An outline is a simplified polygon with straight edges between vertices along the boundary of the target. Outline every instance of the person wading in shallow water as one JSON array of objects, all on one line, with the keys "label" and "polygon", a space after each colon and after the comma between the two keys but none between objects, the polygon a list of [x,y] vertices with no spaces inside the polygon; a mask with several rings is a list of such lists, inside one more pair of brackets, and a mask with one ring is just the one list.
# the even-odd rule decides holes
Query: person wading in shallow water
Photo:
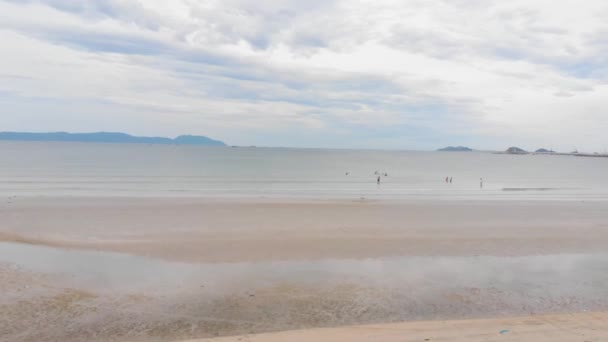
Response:
[{"label": "person wading in shallow water", "polygon": [[377,184],[380,184],[381,180],[381,178],[379,175],[377,178]]}]

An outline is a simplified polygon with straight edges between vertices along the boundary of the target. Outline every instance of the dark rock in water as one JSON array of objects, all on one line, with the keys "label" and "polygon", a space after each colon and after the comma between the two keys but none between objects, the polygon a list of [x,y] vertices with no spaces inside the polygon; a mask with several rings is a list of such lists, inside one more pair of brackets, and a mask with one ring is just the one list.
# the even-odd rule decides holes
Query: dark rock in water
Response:
[{"label": "dark rock in water", "polygon": [[554,151],[545,149],[543,148],[541,148],[537,150],[536,149],[535,153],[554,153]]},{"label": "dark rock in water", "polygon": [[457,152],[469,152],[473,151],[472,149],[467,147],[461,146],[450,146],[436,150],[438,151]]},{"label": "dark rock in water", "polygon": [[509,154],[527,154],[528,152],[520,148],[516,147],[509,147],[505,152]]}]

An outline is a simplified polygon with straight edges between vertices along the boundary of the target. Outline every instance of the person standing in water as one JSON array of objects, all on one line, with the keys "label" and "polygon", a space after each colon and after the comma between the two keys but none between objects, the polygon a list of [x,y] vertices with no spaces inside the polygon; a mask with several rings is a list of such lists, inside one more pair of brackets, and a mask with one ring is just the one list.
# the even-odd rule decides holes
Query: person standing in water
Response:
[{"label": "person standing in water", "polygon": [[381,178],[379,175],[377,178],[377,184],[380,184],[381,180]]},{"label": "person standing in water", "polygon": [[451,184],[453,179],[451,176],[449,179],[449,183]]},{"label": "person standing in water", "polygon": [[449,176],[445,178],[445,182],[448,183],[449,181]]},{"label": "person standing in water", "polygon": [[483,178],[480,178],[480,189],[483,189]]}]

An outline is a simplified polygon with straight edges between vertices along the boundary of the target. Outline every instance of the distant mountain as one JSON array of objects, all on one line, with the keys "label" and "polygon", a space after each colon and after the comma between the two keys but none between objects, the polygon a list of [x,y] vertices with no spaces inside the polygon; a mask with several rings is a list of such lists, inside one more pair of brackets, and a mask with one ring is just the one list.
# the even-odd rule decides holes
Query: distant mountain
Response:
[{"label": "distant mountain", "polygon": [[457,152],[469,152],[473,151],[471,148],[462,146],[450,146],[436,150],[438,151]]},{"label": "distant mountain", "polygon": [[554,151],[545,149],[543,148],[539,148],[541,149],[538,149],[534,152],[537,153],[554,153]]},{"label": "distant mountain", "polygon": [[520,148],[516,147],[509,147],[505,152],[509,154],[527,154],[528,152]]},{"label": "distant mountain", "polygon": [[180,136],[174,139],[162,137],[141,137],[133,136],[123,133],[104,132],[90,133],[71,133],[63,132],[41,133],[5,132],[0,132],[0,140],[27,141],[43,141],[66,142],[85,142],[108,143],[132,143],[155,144],[201,145],[208,146],[226,146],[223,142],[211,139],[207,137],[186,135]]}]

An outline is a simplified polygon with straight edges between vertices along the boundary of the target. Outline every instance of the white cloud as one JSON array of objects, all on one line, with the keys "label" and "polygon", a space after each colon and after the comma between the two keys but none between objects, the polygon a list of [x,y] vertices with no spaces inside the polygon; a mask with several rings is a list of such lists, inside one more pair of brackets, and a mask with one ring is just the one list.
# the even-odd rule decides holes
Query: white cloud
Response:
[{"label": "white cloud", "polygon": [[[367,0],[363,1],[231,0],[158,0],[136,1],[98,0],[85,2],[62,0],[32,0],[28,1],[0,1],[0,37],[4,47],[0,60],[0,102],[10,104],[14,112],[0,114],[0,119],[5,129],[70,130],[128,130],[133,133],[158,135],[188,133],[205,134],[243,144],[306,145],[305,139],[312,139],[309,145],[360,146],[362,136],[371,146],[429,148],[450,143],[476,143],[479,147],[502,148],[504,143],[547,144],[569,148],[574,142],[582,149],[604,149],[603,133],[608,127],[605,110],[608,106],[608,5],[603,1],[529,1]],[[47,111],[36,103],[53,102]],[[334,140],[314,139],[335,134]]]}]

